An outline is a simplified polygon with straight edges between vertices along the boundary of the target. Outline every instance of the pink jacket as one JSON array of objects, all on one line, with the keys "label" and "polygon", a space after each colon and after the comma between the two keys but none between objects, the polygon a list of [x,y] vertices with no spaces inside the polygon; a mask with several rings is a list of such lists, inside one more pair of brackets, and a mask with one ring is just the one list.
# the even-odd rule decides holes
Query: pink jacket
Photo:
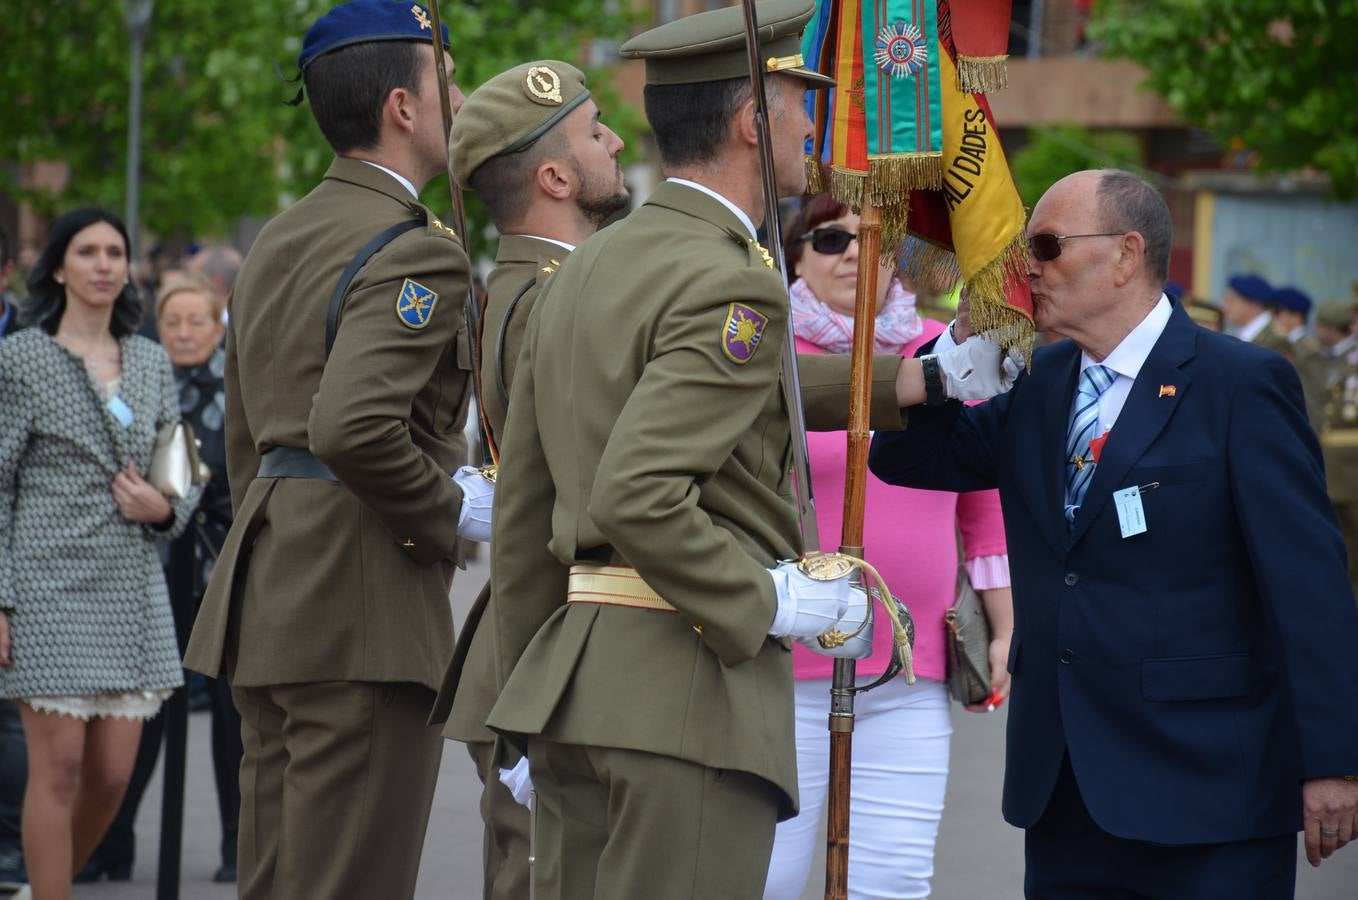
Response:
[{"label": "pink jacket", "polygon": [[[956,530],[961,530],[969,572],[978,590],[1009,586],[1006,541],[997,490],[957,494],[890,486],[868,473],[864,543],[866,559],[876,567],[894,594],[900,597],[914,616],[917,634],[913,663],[917,677],[940,680],[945,677],[944,615],[953,602],[958,564]],[[847,442],[845,432],[820,432],[807,435],[821,547],[830,551],[840,546]],[[797,679],[830,678],[834,661],[794,643],[794,674]],[[878,615],[872,657],[858,663],[859,678],[884,672],[890,647],[890,626]],[[912,357],[917,348],[941,333],[945,325],[925,318],[923,334],[904,348],[901,356]],[[798,337],[798,351],[805,353],[823,353],[819,347]]]}]

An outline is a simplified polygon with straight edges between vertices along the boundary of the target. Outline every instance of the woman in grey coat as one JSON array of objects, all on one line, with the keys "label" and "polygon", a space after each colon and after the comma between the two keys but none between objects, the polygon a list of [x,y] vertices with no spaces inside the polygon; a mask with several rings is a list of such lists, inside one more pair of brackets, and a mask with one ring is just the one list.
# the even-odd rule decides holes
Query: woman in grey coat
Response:
[{"label": "woman in grey coat", "polygon": [[181,419],[173,373],[162,348],[134,334],[141,307],[130,281],[126,230],[116,215],[88,208],[59,218],[31,274],[25,320],[33,325],[0,342],[0,695],[20,702],[29,758],[29,777],[24,806],[24,850],[35,900],[69,898],[71,876],[91,852],[116,811],[133,765],[142,723],[183,679],[172,617],[155,540],[171,538],[182,531],[202,489],[172,503],[138,474],[149,469],[158,429]]}]

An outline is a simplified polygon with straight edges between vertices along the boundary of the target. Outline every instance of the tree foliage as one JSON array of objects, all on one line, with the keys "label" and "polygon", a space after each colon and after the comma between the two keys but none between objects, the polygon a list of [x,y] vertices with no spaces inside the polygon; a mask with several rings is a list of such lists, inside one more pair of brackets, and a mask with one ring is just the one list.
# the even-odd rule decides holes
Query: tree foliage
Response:
[{"label": "tree foliage", "polygon": [[1141,148],[1135,137],[1124,132],[1114,131],[1094,132],[1072,125],[1031,129],[1028,140],[1013,156],[1011,170],[1025,206],[1032,208],[1046,191],[1058,180],[1073,172],[1093,168],[1139,169],[1142,159]]},{"label": "tree foliage", "polygon": [[[158,0],[145,46],[140,218],[151,234],[219,235],[241,216],[270,216],[315,185],[332,157],[306,106],[286,107],[297,86],[279,81],[275,63],[291,78],[303,35],[312,22],[334,4],[331,0]],[[120,211],[125,204],[130,52],[121,3],[104,0],[45,0],[12,7],[0,25],[0,97],[4,97],[4,128],[0,130],[0,159],[20,164],[56,159],[70,164],[70,181],[60,196],[28,191],[23,196],[44,214],[80,203],[98,203]],[[462,0],[439,7],[452,34],[458,84],[467,92],[495,73],[525,60],[544,57],[578,60],[590,40],[622,37],[629,24],[629,6],[609,0],[536,0],[530,5],[492,0]],[[429,185],[424,198],[439,211],[450,206],[445,178]],[[607,72],[588,72],[602,106],[608,102]],[[609,125],[626,136],[636,116],[609,114]],[[0,172],[0,189],[19,194],[15,172]]]},{"label": "tree foliage", "polygon": [[1111,54],[1132,58],[1148,70],[1148,84],[1188,121],[1212,131],[1225,145],[1237,141],[1256,153],[1261,169],[1289,171],[1311,166],[1328,174],[1336,194],[1351,196],[1358,190],[1358,56],[1358,0],[1099,0],[1088,33]]}]

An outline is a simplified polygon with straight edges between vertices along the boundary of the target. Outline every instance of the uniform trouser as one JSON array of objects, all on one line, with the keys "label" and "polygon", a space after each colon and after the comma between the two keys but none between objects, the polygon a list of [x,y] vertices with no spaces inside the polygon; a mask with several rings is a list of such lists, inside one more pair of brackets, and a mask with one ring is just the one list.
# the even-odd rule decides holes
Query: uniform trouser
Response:
[{"label": "uniform trouser", "polygon": [[351,900],[358,897],[402,900],[413,896],[443,744],[438,728],[425,724],[434,693],[422,685],[354,682],[331,682],[231,689],[242,720],[241,800],[238,883],[240,900]]},{"label": "uniform trouser", "polygon": [[483,900],[524,900],[529,894],[530,815],[528,809],[515,801],[509,791],[498,778],[498,768],[495,764],[493,743],[477,741],[465,745],[483,783],[480,810],[484,825],[483,850]]},{"label": "uniform trouser", "polygon": [[[852,748],[848,874],[848,900],[924,898],[929,896],[935,845],[945,798],[952,727],[946,686],[937,680],[921,679],[913,686],[899,676],[870,692],[857,694]],[[800,813],[778,825],[764,896],[765,900],[797,900],[803,895],[814,860],[826,852],[820,815],[827,799],[829,776],[829,740],[826,725],[830,706],[829,679],[797,680],[795,687],[796,739]]]},{"label": "uniform trouser", "polygon": [[1355,597],[1358,598],[1358,502],[1336,502],[1334,506],[1343,537],[1347,548],[1349,578]]},{"label": "uniform trouser", "polygon": [[746,900],[759,896],[769,860],[781,794],[770,782],[748,773],[710,768],[680,759],[630,750],[553,743],[534,739],[529,742],[530,771],[537,795],[537,837],[534,879],[537,900]]}]

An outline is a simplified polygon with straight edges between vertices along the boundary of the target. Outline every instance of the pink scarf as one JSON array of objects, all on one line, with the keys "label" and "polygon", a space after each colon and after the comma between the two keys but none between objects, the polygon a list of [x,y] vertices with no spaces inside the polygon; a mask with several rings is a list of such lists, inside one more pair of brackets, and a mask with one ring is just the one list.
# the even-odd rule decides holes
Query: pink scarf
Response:
[{"label": "pink scarf", "polygon": [[[854,317],[839,313],[817,298],[803,279],[799,278],[790,286],[792,326],[797,337],[810,341],[830,353],[849,353],[852,347]],[[897,279],[893,278],[882,306],[875,320],[875,349],[878,353],[899,354],[906,345],[921,334],[923,326],[915,305],[915,295],[906,291]]]}]

